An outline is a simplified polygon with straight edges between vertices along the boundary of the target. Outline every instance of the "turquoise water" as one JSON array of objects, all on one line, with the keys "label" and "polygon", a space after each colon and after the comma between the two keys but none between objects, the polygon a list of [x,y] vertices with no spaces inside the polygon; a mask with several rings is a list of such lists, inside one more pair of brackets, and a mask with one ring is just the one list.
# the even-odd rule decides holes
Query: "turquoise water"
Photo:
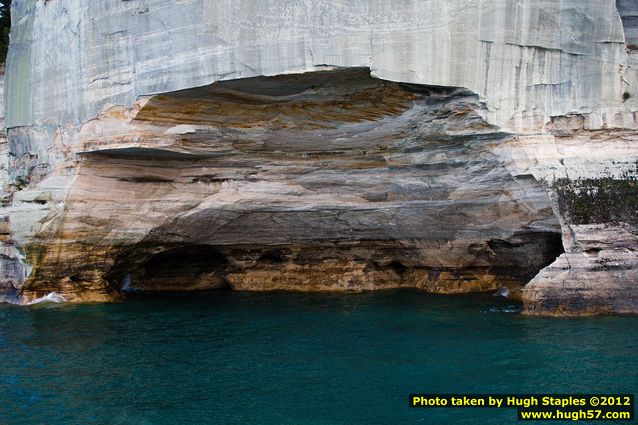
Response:
[{"label": "turquoise water", "polygon": [[407,291],[347,295],[274,293],[260,294],[225,292],[201,295],[142,298],[120,303],[99,305],[18,307],[0,304],[0,423],[98,423],[149,424],[201,423],[231,424],[516,424],[516,410],[421,410],[407,408],[409,392],[453,393],[638,392],[638,317],[605,317],[582,319],[525,318],[506,301],[489,296],[471,297],[447,297]]}]

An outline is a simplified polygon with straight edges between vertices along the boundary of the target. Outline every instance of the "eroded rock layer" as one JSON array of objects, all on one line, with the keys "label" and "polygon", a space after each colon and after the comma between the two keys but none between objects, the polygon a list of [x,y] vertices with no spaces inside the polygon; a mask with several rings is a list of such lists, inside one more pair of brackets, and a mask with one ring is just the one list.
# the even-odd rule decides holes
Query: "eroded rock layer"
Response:
[{"label": "eroded rock layer", "polygon": [[[228,287],[246,290],[354,290],[411,287],[446,293],[492,290],[505,286],[516,290],[562,252],[559,226],[543,187],[530,176],[513,177],[491,151],[491,146],[509,138],[478,116],[477,97],[467,91],[390,83],[371,78],[367,69],[356,69],[266,78],[252,78],[161,95],[147,100],[129,123],[107,117],[90,129],[92,151],[82,154],[73,186],[67,195],[61,227],[43,243],[28,246],[29,262],[37,267],[31,279],[38,291],[59,291],[82,298],[127,288],[158,291]],[[136,146],[95,150],[102,143],[126,145],[133,137]]]}]

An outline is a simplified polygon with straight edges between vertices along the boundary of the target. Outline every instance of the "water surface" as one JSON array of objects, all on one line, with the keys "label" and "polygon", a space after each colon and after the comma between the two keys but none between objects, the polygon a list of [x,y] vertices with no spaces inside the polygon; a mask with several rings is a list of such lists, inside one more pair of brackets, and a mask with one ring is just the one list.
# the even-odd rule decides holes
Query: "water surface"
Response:
[{"label": "water surface", "polygon": [[79,423],[163,424],[186,423],[259,424],[516,424],[516,410],[420,410],[407,408],[409,392],[452,393],[624,392],[638,393],[638,317],[606,317],[570,319],[533,318],[522,316],[511,302],[490,296],[448,297],[408,291],[360,294],[220,293],[141,298],[117,304],[18,307],[0,304],[0,423]]}]

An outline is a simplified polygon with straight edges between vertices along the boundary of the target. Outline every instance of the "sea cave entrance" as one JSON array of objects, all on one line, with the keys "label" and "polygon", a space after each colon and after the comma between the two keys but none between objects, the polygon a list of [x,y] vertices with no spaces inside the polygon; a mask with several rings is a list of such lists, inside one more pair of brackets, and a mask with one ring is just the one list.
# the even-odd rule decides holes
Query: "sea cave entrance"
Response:
[{"label": "sea cave entrance", "polygon": [[532,177],[512,175],[494,148],[512,137],[481,119],[481,104],[475,94],[461,88],[402,84],[371,78],[369,69],[358,68],[217,82],[211,85],[150,97],[130,124],[141,140],[136,146],[92,152],[86,159],[89,169],[93,160],[103,169],[110,164],[117,169],[120,190],[135,190],[138,195],[131,203],[154,213],[152,225],[141,241],[123,250],[111,273],[117,287],[125,281],[140,291],[162,291],[224,288],[258,290],[363,290],[410,287],[445,293],[495,290],[503,286],[519,288],[563,252],[560,229],[545,189]]}]

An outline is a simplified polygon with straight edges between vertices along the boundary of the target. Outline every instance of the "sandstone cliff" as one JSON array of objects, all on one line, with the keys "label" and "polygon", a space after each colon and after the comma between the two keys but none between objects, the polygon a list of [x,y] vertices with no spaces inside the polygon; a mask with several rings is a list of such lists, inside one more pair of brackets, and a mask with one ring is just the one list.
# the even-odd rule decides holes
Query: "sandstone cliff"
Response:
[{"label": "sandstone cliff", "polygon": [[114,299],[128,288],[158,291],[230,287],[234,289],[353,290],[410,287],[447,293],[509,288],[531,314],[635,313],[638,309],[635,212],[638,151],[635,134],[638,85],[631,6],[610,0],[516,1],[497,0],[289,1],[186,0],[174,3],[156,0],[101,1],[15,1],[6,82],[8,152],[2,212],[3,234],[0,271],[5,297],[23,301],[55,290],[71,301]]}]

